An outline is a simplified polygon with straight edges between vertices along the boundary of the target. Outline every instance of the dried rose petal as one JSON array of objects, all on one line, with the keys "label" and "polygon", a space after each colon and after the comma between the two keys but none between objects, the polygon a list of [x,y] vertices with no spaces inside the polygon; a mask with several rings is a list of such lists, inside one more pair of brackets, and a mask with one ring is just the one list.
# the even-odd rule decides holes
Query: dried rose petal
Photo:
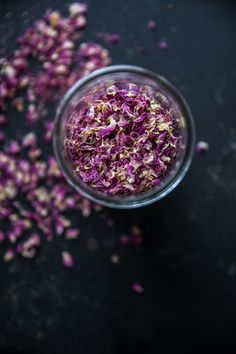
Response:
[{"label": "dried rose petal", "polygon": [[119,264],[120,260],[120,256],[118,254],[114,254],[111,256],[111,260],[112,264],[116,265]]},{"label": "dried rose petal", "polygon": [[114,226],[114,220],[110,218],[108,219],[107,220],[107,225],[111,227]]},{"label": "dried rose petal", "polygon": [[4,254],[3,258],[4,262],[8,262],[12,261],[15,256],[15,254],[14,250],[9,248],[9,250],[8,248]]},{"label": "dried rose petal", "polygon": [[156,22],[154,20],[150,20],[147,25],[147,28],[150,30],[155,30],[156,28]]},{"label": "dried rose petal", "polygon": [[106,194],[123,196],[141,193],[161,184],[162,181],[170,171],[178,154],[180,141],[179,130],[177,115],[171,107],[171,101],[162,93],[155,93],[151,87],[139,85],[129,82],[122,82],[105,87],[101,86],[88,92],[82,100],[85,108],[85,114],[75,109],[71,112],[67,122],[64,147],[70,161],[75,176],[96,190]]},{"label": "dried rose petal", "polygon": [[203,141],[199,141],[196,145],[196,149],[195,147],[196,152],[200,154],[205,153],[209,150],[209,144],[207,142]]},{"label": "dried rose petal", "polygon": [[19,153],[20,151],[20,146],[18,142],[14,140],[10,141],[7,147],[7,152],[14,155]]},{"label": "dried rose petal", "polygon": [[158,44],[158,45],[160,49],[164,49],[168,48],[168,43],[164,40],[160,40]]},{"label": "dried rose petal", "polygon": [[80,230],[75,228],[69,228],[71,229],[67,229],[65,232],[65,238],[69,240],[78,238],[80,234]]},{"label": "dried rose petal", "polygon": [[4,133],[0,131],[0,143],[4,142],[5,140],[5,134]]},{"label": "dried rose petal", "polygon": [[5,236],[4,232],[0,230],[0,243],[4,242],[5,240]]},{"label": "dried rose petal", "polygon": [[131,285],[131,289],[135,292],[138,293],[142,293],[144,292],[144,288],[138,283],[134,283]]},{"label": "dried rose petal", "polygon": [[37,138],[35,134],[36,133],[31,132],[27,134],[23,137],[22,144],[22,146],[27,148],[30,147],[35,147],[37,143]]},{"label": "dried rose petal", "polygon": [[71,254],[67,251],[64,251],[60,254],[62,255],[62,259],[63,265],[67,268],[72,268],[74,265],[74,260]]},{"label": "dried rose petal", "polygon": [[6,116],[2,114],[0,114],[0,126],[7,124],[8,121]]},{"label": "dried rose petal", "polygon": [[69,11],[72,16],[78,16],[78,15],[86,13],[88,8],[87,4],[76,2],[78,3],[72,3],[69,7]]}]

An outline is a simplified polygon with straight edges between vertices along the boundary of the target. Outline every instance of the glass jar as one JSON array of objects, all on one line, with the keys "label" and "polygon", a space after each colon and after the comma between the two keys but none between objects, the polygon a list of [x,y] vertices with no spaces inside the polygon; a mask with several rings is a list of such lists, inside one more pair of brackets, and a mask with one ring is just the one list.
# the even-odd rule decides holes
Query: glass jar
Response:
[{"label": "glass jar", "polygon": [[[140,67],[125,65],[114,65],[94,71],[89,75],[79,80],[70,88],[61,101],[57,110],[54,128],[54,137],[53,141],[55,154],[59,165],[68,183],[78,192],[83,196],[99,204],[109,207],[121,209],[127,209],[140,207],[150,204],[159,200],[171,192],[182,180],[189,168],[193,154],[195,142],[195,129],[192,115],[188,106],[181,94],[164,78],[157,74]],[[173,109],[177,112],[180,126],[182,143],[175,162],[171,170],[166,177],[162,180],[160,185],[156,186],[145,192],[126,196],[107,195],[92,188],[73,173],[73,169],[64,148],[65,127],[68,120],[69,114],[73,108],[88,92],[97,87],[107,86],[118,82],[132,82],[137,85],[144,85],[149,86],[164,97],[168,97]]]}]

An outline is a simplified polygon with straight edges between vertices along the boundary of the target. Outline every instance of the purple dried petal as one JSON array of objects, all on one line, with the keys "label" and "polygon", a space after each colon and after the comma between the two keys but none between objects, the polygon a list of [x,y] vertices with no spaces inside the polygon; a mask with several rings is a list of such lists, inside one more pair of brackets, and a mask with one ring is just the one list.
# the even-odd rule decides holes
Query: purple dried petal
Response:
[{"label": "purple dried petal", "polygon": [[75,228],[69,228],[71,229],[67,229],[65,232],[65,238],[71,240],[71,239],[75,239],[79,237],[80,233],[80,230]]},{"label": "purple dried petal", "polygon": [[74,259],[71,254],[68,251],[64,251],[61,253],[63,265],[67,268],[72,268],[74,265]]},{"label": "purple dried petal", "polygon": [[127,245],[130,243],[130,239],[129,236],[125,235],[121,235],[119,239],[120,244],[123,245]]},{"label": "purple dried petal", "polygon": [[0,243],[4,242],[6,238],[5,237],[5,233],[4,232],[0,230]]},{"label": "purple dried petal", "polygon": [[107,225],[110,227],[114,226],[114,220],[110,218],[108,219],[107,220]]},{"label": "purple dried petal", "polygon": [[69,11],[72,17],[73,16],[78,16],[78,15],[86,13],[88,9],[88,5],[83,3],[75,2],[77,3],[72,3],[69,7]]},{"label": "purple dried petal", "polygon": [[4,133],[0,131],[0,143],[4,142],[5,140],[5,134]]},{"label": "purple dried petal", "polygon": [[18,142],[14,140],[10,141],[7,148],[7,152],[14,155],[19,153],[20,151],[20,146]]},{"label": "purple dried petal", "polygon": [[27,134],[23,137],[22,144],[22,146],[27,148],[30,147],[35,147],[37,144],[37,138],[35,134],[36,133],[31,132]]},{"label": "purple dried petal", "polygon": [[6,124],[7,124],[8,121],[6,116],[2,114],[0,114],[0,126],[2,126]]},{"label": "purple dried petal", "polygon": [[8,262],[12,261],[15,256],[15,253],[13,249],[10,248],[6,250],[3,257],[4,262]]},{"label": "purple dried petal", "polygon": [[196,149],[195,147],[196,152],[200,154],[205,153],[209,150],[209,144],[207,142],[203,141],[199,141],[196,145]]},{"label": "purple dried petal", "polygon": [[156,22],[154,20],[150,20],[147,25],[147,28],[150,30],[155,30],[156,28]]},{"label": "purple dried petal", "polygon": [[131,288],[134,292],[139,293],[143,293],[144,291],[144,289],[141,284],[137,283],[133,283],[131,286]]},{"label": "purple dried petal", "polygon": [[168,48],[168,43],[164,40],[160,40],[158,44],[158,45],[160,49],[164,49]]}]

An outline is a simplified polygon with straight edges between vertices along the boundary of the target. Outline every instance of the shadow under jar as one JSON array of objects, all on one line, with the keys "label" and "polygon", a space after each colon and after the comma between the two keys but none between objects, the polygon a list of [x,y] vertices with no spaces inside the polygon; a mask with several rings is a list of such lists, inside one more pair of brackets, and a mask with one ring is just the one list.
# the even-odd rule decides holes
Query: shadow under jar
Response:
[{"label": "shadow under jar", "polygon": [[95,202],[108,207],[124,209],[140,207],[153,203],[164,197],[178,185],[185,175],[190,165],[192,159],[195,141],[195,131],[193,119],[188,106],[178,91],[163,77],[140,67],[125,65],[116,65],[97,70],[74,84],[65,95],[59,105],[56,116],[54,128],[54,149],[57,160],[62,171],[69,184],[82,195]]}]

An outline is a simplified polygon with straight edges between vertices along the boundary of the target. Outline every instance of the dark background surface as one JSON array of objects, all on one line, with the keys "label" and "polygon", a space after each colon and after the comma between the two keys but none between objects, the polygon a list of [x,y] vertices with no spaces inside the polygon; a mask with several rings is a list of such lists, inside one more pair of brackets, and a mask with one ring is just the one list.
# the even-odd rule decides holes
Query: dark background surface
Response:
[{"label": "dark background surface", "polygon": [[[236,352],[236,233],[235,226],[236,206],[236,107],[235,103],[236,81],[236,5],[234,1],[186,0],[177,1],[95,0],[90,3],[85,40],[96,39],[94,32],[101,31],[120,34],[123,40],[116,46],[107,46],[110,50],[114,64],[133,64],[142,66],[166,76],[186,97],[195,118],[198,139],[209,141],[210,149],[208,155],[195,157],[190,170],[183,182],[172,194],[156,204],[141,210],[127,211],[106,210],[100,215],[94,214],[87,221],[78,216],[78,223],[82,231],[81,239],[74,241],[73,254],[76,259],[76,267],[70,272],[62,267],[60,257],[63,241],[45,244],[39,256],[30,262],[18,259],[8,266],[0,260],[0,353],[57,353],[102,354],[130,353],[167,354],[202,353],[227,354]],[[7,1],[0,0],[0,49],[2,55],[15,47],[14,40],[32,21],[42,16],[47,7],[65,9],[67,2],[43,0],[31,5],[29,0]],[[144,246],[139,250],[119,246],[118,235],[133,223],[138,223],[144,229]],[[144,294],[135,294],[129,287],[134,282],[140,282],[144,288]],[[117,267],[111,264],[110,255],[117,252],[122,259]],[[146,26],[149,19],[157,20],[157,28],[155,32],[148,31]],[[165,50],[159,49],[157,43],[160,38],[165,38],[170,46]],[[108,215],[115,219],[115,227],[109,228],[103,220]],[[97,242],[98,250],[87,250],[92,237]],[[146,47],[146,54],[141,55],[136,52],[139,46]]]}]

